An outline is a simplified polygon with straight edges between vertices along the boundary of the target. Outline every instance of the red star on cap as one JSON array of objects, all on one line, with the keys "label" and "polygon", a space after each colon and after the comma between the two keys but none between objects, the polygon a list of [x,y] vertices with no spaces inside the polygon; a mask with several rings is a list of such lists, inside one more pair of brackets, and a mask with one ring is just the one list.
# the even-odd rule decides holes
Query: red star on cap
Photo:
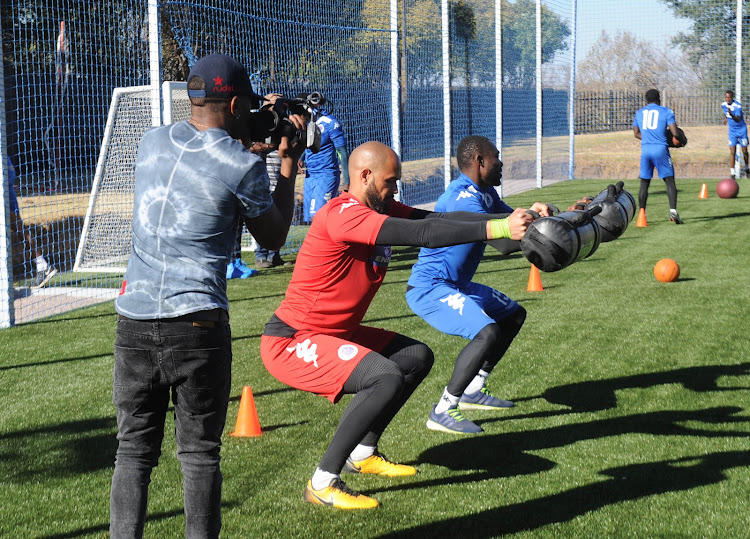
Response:
[{"label": "red star on cap", "polygon": [[219,76],[217,76],[217,77],[213,79],[215,85],[219,86],[223,86],[223,79]]}]

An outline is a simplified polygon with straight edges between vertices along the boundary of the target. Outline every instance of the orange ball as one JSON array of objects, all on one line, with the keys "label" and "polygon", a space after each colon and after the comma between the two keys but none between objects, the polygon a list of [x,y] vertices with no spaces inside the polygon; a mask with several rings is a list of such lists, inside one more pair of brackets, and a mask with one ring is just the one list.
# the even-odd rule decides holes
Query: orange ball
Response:
[{"label": "orange ball", "polygon": [[654,274],[657,280],[661,282],[674,282],[679,278],[680,272],[680,267],[674,260],[667,258],[658,261],[654,268]]}]

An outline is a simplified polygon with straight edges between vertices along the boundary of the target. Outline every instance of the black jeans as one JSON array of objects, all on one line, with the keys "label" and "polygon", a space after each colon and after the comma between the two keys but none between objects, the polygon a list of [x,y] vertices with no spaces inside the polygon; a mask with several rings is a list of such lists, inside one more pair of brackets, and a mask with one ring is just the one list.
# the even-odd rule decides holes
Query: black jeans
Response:
[{"label": "black jeans", "polygon": [[175,435],[183,477],[184,505],[186,520],[186,538],[218,537],[221,526],[221,498],[222,476],[219,465],[221,437],[225,424],[230,388],[232,354],[229,321],[194,322],[189,320],[138,321],[122,318],[118,320],[115,347],[113,402],[116,408],[119,441],[111,490],[110,511],[110,533],[112,538],[143,537],[150,476],[159,459],[170,395],[174,405]]}]

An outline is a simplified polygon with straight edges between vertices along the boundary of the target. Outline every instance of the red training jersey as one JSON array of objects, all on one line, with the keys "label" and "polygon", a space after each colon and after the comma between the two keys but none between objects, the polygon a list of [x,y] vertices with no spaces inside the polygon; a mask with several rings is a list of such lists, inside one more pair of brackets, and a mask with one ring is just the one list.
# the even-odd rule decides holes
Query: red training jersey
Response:
[{"label": "red training jersey", "polygon": [[315,330],[329,335],[345,337],[359,326],[374,296],[384,279],[391,256],[391,246],[375,246],[375,242],[382,225],[388,216],[408,218],[414,208],[393,201],[388,215],[380,214],[362,204],[345,192],[325,204],[316,214],[298,255],[292,277],[285,297],[275,314],[285,323],[298,330]]}]

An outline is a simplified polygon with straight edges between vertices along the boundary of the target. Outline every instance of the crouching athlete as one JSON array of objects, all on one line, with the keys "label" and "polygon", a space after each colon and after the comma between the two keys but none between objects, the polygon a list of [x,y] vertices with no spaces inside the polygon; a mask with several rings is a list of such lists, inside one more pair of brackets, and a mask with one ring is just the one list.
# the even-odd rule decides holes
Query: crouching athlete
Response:
[{"label": "crouching athlete", "polygon": [[286,296],[266,326],[261,341],[261,357],[269,372],[286,385],[323,396],[335,404],[345,394],[354,394],[343,414],[332,440],[304,491],[304,501],[346,509],[376,508],[379,501],[350,490],[341,479],[341,471],[401,477],[416,474],[415,467],[390,462],[378,449],[378,442],[385,429],[430,370],[435,357],[428,346],[412,338],[387,330],[365,326],[361,322],[386,273],[393,245],[436,247],[500,238],[521,239],[532,218],[521,208],[511,214],[481,215],[470,212],[436,213],[410,207],[393,200],[401,172],[400,159],[390,148],[372,140],[356,148],[349,159],[350,188],[318,211],[301,247]]}]

